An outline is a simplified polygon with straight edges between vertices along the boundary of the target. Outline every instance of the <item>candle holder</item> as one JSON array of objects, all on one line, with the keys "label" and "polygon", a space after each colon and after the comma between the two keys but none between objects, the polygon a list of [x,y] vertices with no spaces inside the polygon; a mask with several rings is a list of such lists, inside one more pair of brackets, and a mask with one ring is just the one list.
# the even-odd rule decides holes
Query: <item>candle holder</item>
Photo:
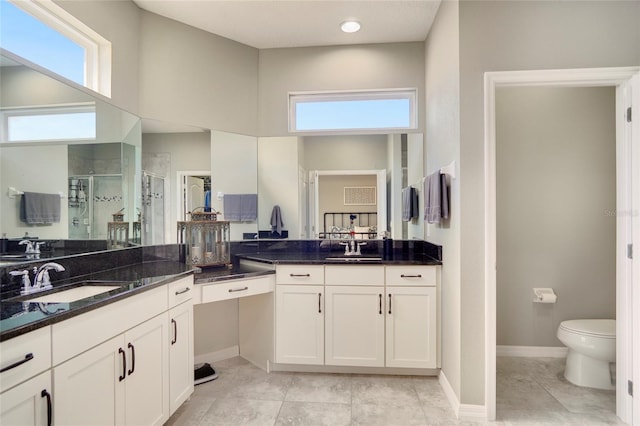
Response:
[{"label": "candle holder", "polygon": [[177,224],[177,240],[179,244],[185,244],[186,248],[186,261],[187,265],[192,266],[204,267],[226,265],[230,264],[230,221],[216,221],[217,213],[213,212],[197,212],[195,210],[189,214],[191,220],[185,221],[179,221]]}]

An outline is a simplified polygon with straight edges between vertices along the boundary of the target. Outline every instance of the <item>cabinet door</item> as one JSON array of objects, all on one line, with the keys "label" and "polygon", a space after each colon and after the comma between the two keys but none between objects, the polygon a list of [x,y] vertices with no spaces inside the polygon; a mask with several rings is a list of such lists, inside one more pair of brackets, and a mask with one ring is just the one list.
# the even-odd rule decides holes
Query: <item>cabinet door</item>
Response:
[{"label": "cabinet door", "polygon": [[324,359],[324,286],[312,285],[276,285],[276,363],[323,365]]},{"label": "cabinet door", "polygon": [[436,368],[436,318],[436,287],[387,287],[386,302],[386,365],[390,367],[403,367]]},{"label": "cabinet door", "polygon": [[0,395],[0,424],[5,425],[17,426],[26,425],[45,425],[49,423],[48,418],[51,414],[51,401],[50,396],[52,392],[51,383],[51,374],[49,370],[1,394]]},{"label": "cabinet door", "polygon": [[170,322],[169,329],[170,338],[169,347],[169,384],[170,406],[170,415],[180,407],[194,391],[193,319],[193,306],[190,300],[169,311]]},{"label": "cabinet door", "polygon": [[169,377],[168,363],[169,343],[169,326],[168,313],[164,313],[149,320],[126,332],[125,337],[127,356],[127,377],[124,381],[126,398],[125,407],[125,425],[162,425],[169,417],[169,409],[168,404],[169,398],[167,377]]},{"label": "cabinet door", "polygon": [[60,425],[124,425],[124,382],[126,378],[126,356],[124,337],[120,335],[101,344],[58,366],[53,369],[54,389],[53,395],[55,424]]},{"label": "cabinet door", "polygon": [[325,286],[326,298],[325,329],[325,361],[327,365],[358,366],[369,366],[380,367],[384,366],[384,308],[384,287],[348,286]]}]

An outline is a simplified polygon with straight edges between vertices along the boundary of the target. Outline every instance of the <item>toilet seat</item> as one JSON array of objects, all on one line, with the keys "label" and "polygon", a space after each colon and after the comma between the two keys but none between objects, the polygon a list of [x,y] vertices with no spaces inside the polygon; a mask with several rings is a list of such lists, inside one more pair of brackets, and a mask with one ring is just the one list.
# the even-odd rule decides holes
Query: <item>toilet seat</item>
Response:
[{"label": "toilet seat", "polygon": [[561,323],[559,328],[571,333],[575,333],[583,335],[607,339],[616,339],[616,324],[615,320],[607,319],[583,319],[581,320],[568,320]]}]

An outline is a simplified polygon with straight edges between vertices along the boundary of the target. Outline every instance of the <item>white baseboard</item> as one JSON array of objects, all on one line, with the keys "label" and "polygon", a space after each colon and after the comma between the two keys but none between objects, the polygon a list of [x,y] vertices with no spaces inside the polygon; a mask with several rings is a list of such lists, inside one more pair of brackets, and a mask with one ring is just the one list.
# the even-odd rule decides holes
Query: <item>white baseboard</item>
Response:
[{"label": "white baseboard", "polygon": [[197,355],[195,357],[195,364],[207,363],[212,363],[226,359],[234,357],[239,356],[239,346],[235,346],[229,347],[224,349],[213,352]]},{"label": "white baseboard", "polygon": [[458,419],[467,419],[474,420],[487,418],[487,411],[485,406],[481,405],[461,404],[451,385],[445,375],[441,370],[438,379],[439,377],[439,382],[453,409],[455,414]]},{"label": "white baseboard", "polygon": [[496,356],[525,357],[537,357],[560,358],[564,358],[567,356],[568,348],[564,347],[552,347],[530,346],[514,346],[498,345],[496,348]]},{"label": "white baseboard", "polygon": [[438,377],[438,380],[442,388],[457,417],[459,411],[460,405],[459,400],[447,378],[443,371],[441,370]]}]

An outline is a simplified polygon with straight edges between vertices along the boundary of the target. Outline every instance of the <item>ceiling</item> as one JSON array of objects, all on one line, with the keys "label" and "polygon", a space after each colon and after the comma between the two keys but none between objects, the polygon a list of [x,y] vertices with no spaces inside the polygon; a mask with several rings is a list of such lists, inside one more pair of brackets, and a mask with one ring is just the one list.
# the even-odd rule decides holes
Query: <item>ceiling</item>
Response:
[{"label": "ceiling", "polygon": [[[140,8],[259,49],[379,43],[424,41],[432,24],[441,0],[384,0],[362,1],[332,0],[327,1],[313,0],[262,0],[256,1],[236,0],[133,0]],[[360,22],[363,28],[357,33],[347,34],[340,31],[340,24],[347,19],[354,19]]]}]

